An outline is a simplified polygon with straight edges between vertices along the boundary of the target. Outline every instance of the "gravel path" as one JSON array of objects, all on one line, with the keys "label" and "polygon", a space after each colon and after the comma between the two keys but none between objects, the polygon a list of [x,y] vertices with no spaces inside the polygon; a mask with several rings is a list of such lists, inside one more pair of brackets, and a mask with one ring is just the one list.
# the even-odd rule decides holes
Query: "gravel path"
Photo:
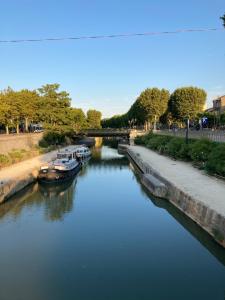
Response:
[{"label": "gravel path", "polygon": [[154,169],[163,177],[167,180],[171,182],[183,191],[201,202],[205,203],[209,207],[213,209],[225,217],[225,181],[209,176],[202,171],[195,168],[190,164],[185,162],[177,161],[173,160],[169,158],[158,154],[144,147],[138,146],[130,146],[130,149],[137,154],[139,154],[141,159],[148,164]]},{"label": "gravel path", "polygon": [[52,158],[56,157],[56,155],[57,151],[51,151],[51,152],[29,159],[26,160],[4,168],[0,170],[0,184],[3,184],[16,179],[25,173],[26,174],[30,173],[33,170],[40,167],[43,164],[49,162]]}]

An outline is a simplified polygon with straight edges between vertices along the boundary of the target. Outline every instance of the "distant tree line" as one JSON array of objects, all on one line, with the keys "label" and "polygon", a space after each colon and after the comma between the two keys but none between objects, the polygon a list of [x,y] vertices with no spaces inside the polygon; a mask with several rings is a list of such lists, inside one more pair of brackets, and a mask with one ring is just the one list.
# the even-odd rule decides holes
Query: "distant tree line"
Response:
[{"label": "distant tree line", "polygon": [[86,116],[82,109],[71,107],[71,99],[69,95],[66,91],[59,91],[60,85],[58,84],[47,84],[36,90],[23,89],[19,91],[14,91],[13,89],[9,88],[0,92],[0,123],[8,135],[10,129],[15,128],[18,134],[22,127],[25,132],[29,131],[30,124],[35,123],[40,123],[47,129],[58,130],[69,129],[78,132],[82,129],[89,128],[99,128],[101,125],[101,112],[91,109],[88,111]]},{"label": "distant tree line", "polygon": [[101,123],[103,127],[107,128],[108,127],[116,128],[125,127],[131,127],[140,125],[144,126],[148,129],[158,122],[169,126],[174,123],[182,123],[186,121],[186,119],[194,119],[203,111],[206,100],[206,92],[202,89],[195,87],[184,87],[175,90],[171,95],[167,89],[149,88],[143,91],[130,108],[126,114],[120,115],[116,115],[111,118],[103,119]]}]

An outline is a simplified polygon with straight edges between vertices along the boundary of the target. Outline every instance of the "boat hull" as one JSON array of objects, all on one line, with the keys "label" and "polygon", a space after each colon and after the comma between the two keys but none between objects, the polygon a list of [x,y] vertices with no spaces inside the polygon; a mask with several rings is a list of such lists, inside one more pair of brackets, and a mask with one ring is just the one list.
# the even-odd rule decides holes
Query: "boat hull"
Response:
[{"label": "boat hull", "polygon": [[82,166],[82,165],[80,162],[76,167],[71,170],[67,171],[61,171],[53,169],[41,170],[39,172],[38,178],[38,182],[47,184],[58,183],[62,183],[68,181],[76,175],[80,170]]}]

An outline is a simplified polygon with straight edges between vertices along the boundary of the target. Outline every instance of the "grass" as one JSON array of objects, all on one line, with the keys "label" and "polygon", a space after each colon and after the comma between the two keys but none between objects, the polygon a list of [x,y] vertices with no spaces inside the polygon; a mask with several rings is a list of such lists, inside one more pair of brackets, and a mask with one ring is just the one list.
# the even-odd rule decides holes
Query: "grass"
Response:
[{"label": "grass", "polygon": [[52,151],[56,149],[56,146],[51,145],[46,148],[42,148],[38,146],[35,147],[29,150],[21,149],[14,149],[8,153],[6,154],[0,154],[0,169],[14,164],[42,154]]}]

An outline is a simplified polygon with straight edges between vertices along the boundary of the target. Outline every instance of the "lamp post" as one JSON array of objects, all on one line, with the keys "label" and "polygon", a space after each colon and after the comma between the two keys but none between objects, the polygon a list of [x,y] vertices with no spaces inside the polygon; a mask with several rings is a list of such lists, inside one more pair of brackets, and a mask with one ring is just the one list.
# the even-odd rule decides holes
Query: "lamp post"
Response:
[{"label": "lamp post", "polygon": [[188,144],[189,140],[189,122],[190,124],[189,117],[186,122],[186,144]]}]

